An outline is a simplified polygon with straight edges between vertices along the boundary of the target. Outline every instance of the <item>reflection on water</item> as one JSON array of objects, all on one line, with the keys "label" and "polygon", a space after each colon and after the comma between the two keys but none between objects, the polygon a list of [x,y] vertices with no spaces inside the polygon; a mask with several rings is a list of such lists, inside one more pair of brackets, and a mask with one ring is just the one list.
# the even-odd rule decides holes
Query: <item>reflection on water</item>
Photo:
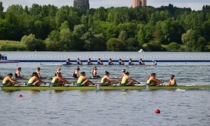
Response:
[{"label": "reflection on water", "polygon": [[[66,126],[70,125],[83,126],[89,125],[93,126],[104,125],[110,126],[117,125],[159,125],[163,126],[192,125],[208,125],[210,122],[209,109],[210,111],[210,100],[208,97],[210,92],[209,90],[189,91],[181,92],[161,90],[155,91],[137,91],[132,91],[64,91],[59,93],[52,91],[29,92],[27,91],[19,91],[11,93],[0,91],[0,101],[5,101],[0,103],[0,121],[3,121],[3,124],[8,126],[19,125],[25,126],[32,125],[40,125],[44,126],[53,125],[53,126],[60,125]],[[157,115],[155,111],[158,107],[161,110],[161,114]],[[22,93],[23,97],[18,97],[18,93]]]}]

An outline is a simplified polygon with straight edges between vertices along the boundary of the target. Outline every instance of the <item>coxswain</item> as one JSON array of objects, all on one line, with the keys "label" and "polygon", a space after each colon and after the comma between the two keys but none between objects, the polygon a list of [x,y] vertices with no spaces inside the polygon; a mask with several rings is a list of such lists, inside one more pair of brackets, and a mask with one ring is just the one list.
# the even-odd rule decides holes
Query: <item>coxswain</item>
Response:
[{"label": "coxswain", "polygon": [[129,77],[129,72],[125,72],[125,74],[122,78],[121,82],[121,86],[134,86],[135,82],[139,83],[141,83]]},{"label": "coxswain", "polygon": [[66,83],[70,83],[65,79],[63,78],[61,72],[58,72],[56,76],[52,78],[51,84],[53,85],[51,86],[62,86]]},{"label": "coxswain", "polygon": [[91,63],[91,59],[90,57],[87,61],[87,65],[93,65],[92,61]]},{"label": "coxswain", "polygon": [[100,85],[103,86],[110,86],[111,84],[111,82],[118,82],[115,80],[111,80],[113,79],[109,78],[109,72],[105,71],[105,74],[102,78],[100,82]]},{"label": "coxswain", "polygon": [[13,86],[17,83],[21,83],[17,81],[12,79],[13,74],[12,73],[8,73],[10,74],[6,74],[8,75],[3,79],[2,84],[4,86]]},{"label": "coxswain", "polygon": [[163,83],[163,81],[158,79],[156,79],[156,73],[152,73],[148,78],[147,83],[148,84],[152,86],[156,86],[161,83]]},{"label": "coxswain", "polygon": [[79,58],[78,58],[76,62],[77,65],[83,65],[83,64]]},{"label": "coxswain", "polygon": [[72,65],[70,58],[69,57],[66,61],[66,65]]},{"label": "coxswain", "polygon": [[108,65],[114,65],[114,62],[113,64],[111,57],[108,61]]},{"label": "coxswain", "polygon": [[99,59],[101,58],[98,58],[97,63],[97,65],[103,65],[103,62]]},{"label": "coxswain", "polygon": [[27,86],[40,86],[40,83],[44,81],[41,81],[41,80],[38,76],[37,72],[33,72],[32,75],[27,84]]},{"label": "coxswain", "polygon": [[101,76],[97,74],[97,69],[96,65],[93,69],[93,70],[92,74],[94,78],[95,77],[99,78]]},{"label": "coxswain", "polygon": [[80,68],[78,66],[77,69],[73,72],[72,77],[77,78],[81,77],[80,76],[79,72],[80,70]]},{"label": "coxswain", "polygon": [[139,64],[140,65],[145,65],[145,64],[141,58],[140,57]]},{"label": "coxswain", "polygon": [[20,73],[21,71],[21,67],[18,67],[18,68],[15,73],[15,78],[23,78],[23,75],[22,77]]},{"label": "coxswain", "polygon": [[171,75],[168,85],[167,83],[165,86],[177,86],[176,79],[175,81],[175,76],[173,75]]},{"label": "coxswain", "polygon": [[132,61],[132,59],[130,57],[128,64],[129,65],[135,65]]},{"label": "coxswain", "polygon": [[89,83],[92,83],[94,86],[95,84],[89,80],[86,76],[86,73],[85,72],[81,72],[81,75],[78,79],[76,85],[79,86],[89,86]]},{"label": "coxswain", "polygon": [[124,65],[124,63],[121,58],[120,60],[119,58],[118,65]]}]

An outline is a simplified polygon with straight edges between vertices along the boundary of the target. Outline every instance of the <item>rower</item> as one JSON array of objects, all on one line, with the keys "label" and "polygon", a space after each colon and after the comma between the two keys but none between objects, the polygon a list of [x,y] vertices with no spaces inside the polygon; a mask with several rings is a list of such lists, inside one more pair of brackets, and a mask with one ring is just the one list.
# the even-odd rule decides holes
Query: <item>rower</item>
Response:
[{"label": "rower", "polygon": [[140,57],[139,64],[140,65],[145,65],[145,64],[141,58]]},{"label": "rower", "polygon": [[158,65],[157,64],[157,63],[154,59],[152,62],[153,67],[154,66]]},{"label": "rower", "polygon": [[100,82],[100,85],[103,86],[110,86],[111,84],[111,82],[118,82],[115,80],[111,80],[113,79],[109,78],[109,72],[105,71],[105,74],[102,78]]},{"label": "rower", "polygon": [[58,66],[57,70],[56,71],[55,76],[58,75],[56,74],[61,72],[61,66]]},{"label": "rower", "polygon": [[76,62],[77,65],[82,65],[84,64],[80,61],[79,57]]},{"label": "rower", "polygon": [[161,83],[163,83],[163,81],[158,79],[156,79],[156,73],[152,73],[149,78],[148,77],[147,84],[148,84],[152,86],[156,86]]},{"label": "rower", "polygon": [[63,86],[65,82],[66,83],[70,83],[65,79],[63,78],[61,73],[59,71],[55,77],[54,76],[51,82],[52,86]]},{"label": "rower", "polygon": [[77,78],[81,77],[80,76],[79,72],[80,70],[80,68],[78,66],[77,69],[73,72],[72,77]]},{"label": "rower", "polygon": [[20,73],[21,71],[21,67],[18,67],[18,68],[15,73],[15,78],[23,78],[23,75],[22,77]]},{"label": "rower", "polygon": [[27,84],[27,86],[40,86],[41,81],[42,82],[38,76],[37,72],[33,72],[32,75]]},{"label": "rower", "polygon": [[66,62],[66,65],[72,65],[72,64],[69,57]]},{"label": "rower", "polygon": [[125,76],[126,70],[124,68],[122,71],[122,75],[119,77],[120,79],[123,78],[124,74]]},{"label": "rower", "polygon": [[171,76],[168,84],[164,85],[167,86],[177,86],[177,85],[176,81],[174,77],[176,76],[172,75]]},{"label": "rower", "polygon": [[124,65],[124,63],[121,58],[120,60],[119,58],[118,65]]},{"label": "rower", "polygon": [[103,65],[103,62],[99,59],[101,58],[98,58],[97,63],[97,65]]},{"label": "rower", "polygon": [[101,76],[97,74],[97,69],[96,65],[93,69],[93,70],[92,74],[94,78],[95,77],[99,78]]},{"label": "rower", "polygon": [[3,79],[2,84],[4,86],[14,86],[16,82],[17,83],[21,83],[12,79],[13,74],[12,73],[8,73],[10,74],[6,74],[8,75]]},{"label": "rower", "polygon": [[125,72],[125,75],[122,77],[121,86],[134,86],[135,81],[136,82],[141,83],[129,77],[129,72]]},{"label": "rower", "polygon": [[111,57],[108,61],[108,65],[115,65],[112,61]]},{"label": "rower", "polygon": [[89,80],[86,76],[86,73],[85,72],[81,72],[81,76],[79,77],[77,81],[76,86],[89,86],[89,83],[92,83],[94,86],[95,84]]},{"label": "rower", "polygon": [[132,61],[132,59],[130,57],[128,64],[129,65],[135,65]]},{"label": "rower", "polygon": [[87,62],[87,65],[93,65],[92,61],[91,63],[91,58],[89,58]]},{"label": "rower", "polygon": [[40,67],[37,67],[36,72],[38,76],[38,78],[41,78],[40,71],[41,70]]}]

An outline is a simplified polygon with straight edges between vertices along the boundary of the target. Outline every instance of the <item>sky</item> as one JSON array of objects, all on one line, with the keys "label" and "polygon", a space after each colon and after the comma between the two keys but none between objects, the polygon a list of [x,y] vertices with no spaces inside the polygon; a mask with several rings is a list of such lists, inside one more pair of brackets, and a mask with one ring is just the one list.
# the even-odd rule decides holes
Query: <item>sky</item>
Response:
[{"label": "sky", "polygon": [[[194,10],[201,10],[204,4],[205,5],[210,5],[210,0],[147,0],[147,5],[150,6],[159,7],[163,5],[173,4],[174,6],[181,7],[189,7]],[[19,4],[23,6],[27,6],[32,7],[30,6],[34,3],[41,5],[47,5],[49,4],[54,5],[58,7],[65,5],[73,6],[73,0],[1,0],[5,9],[4,8],[4,12],[10,5],[17,4]],[[92,8],[97,8],[102,6],[106,8],[111,7],[120,7],[124,6],[131,7],[132,5],[132,0],[89,0],[91,9]]]}]

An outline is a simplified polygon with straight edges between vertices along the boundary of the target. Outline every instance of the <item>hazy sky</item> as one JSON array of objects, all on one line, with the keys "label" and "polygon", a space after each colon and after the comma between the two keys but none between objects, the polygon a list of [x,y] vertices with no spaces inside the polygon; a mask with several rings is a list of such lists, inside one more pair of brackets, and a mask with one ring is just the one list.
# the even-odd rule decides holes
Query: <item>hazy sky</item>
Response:
[{"label": "hazy sky", "polygon": [[[202,6],[205,5],[210,5],[210,0],[147,0],[147,4],[150,6],[159,7],[163,5],[167,5],[170,3],[174,5],[174,6],[181,7],[190,7],[194,10],[198,10],[202,9]],[[0,0],[1,1],[3,2],[3,7],[4,5],[5,9],[9,6],[13,4],[19,4],[23,6],[27,6],[26,5],[30,7],[33,3],[36,3],[42,5],[47,5],[49,4],[54,5],[60,7],[64,5],[74,6],[73,5],[73,0]],[[132,4],[132,0],[89,0],[90,2],[90,7],[93,8],[97,8],[101,6],[105,7],[107,7],[105,8],[114,6],[115,7],[126,6],[130,7]]]}]

